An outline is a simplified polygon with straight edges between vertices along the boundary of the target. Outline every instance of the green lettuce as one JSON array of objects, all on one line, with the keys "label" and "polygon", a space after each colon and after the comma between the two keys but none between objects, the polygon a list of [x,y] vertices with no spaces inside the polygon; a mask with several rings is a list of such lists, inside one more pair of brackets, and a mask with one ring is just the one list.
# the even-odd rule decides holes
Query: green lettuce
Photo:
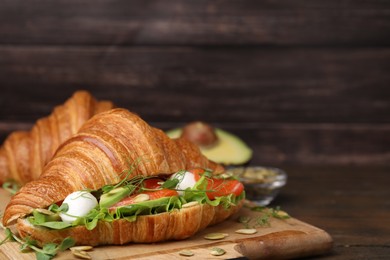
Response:
[{"label": "green lettuce", "polygon": [[[238,197],[231,193],[227,196],[216,197],[214,200],[210,200],[207,195],[208,174],[204,174],[192,188],[187,188],[184,192],[183,196],[164,197],[158,199],[140,202],[133,204],[118,207],[114,211],[110,211],[106,208],[103,208],[98,205],[95,209],[91,210],[85,217],[79,217],[71,223],[62,222],[59,217],[59,213],[67,211],[67,205],[63,205],[60,207],[55,204],[51,205],[48,209],[54,213],[55,217],[34,210],[32,216],[28,216],[28,220],[31,224],[57,230],[65,229],[71,227],[83,225],[89,230],[95,229],[99,221],[104,221],[111,222],[120,219],[124,219],[131,222],[136,221],[137,216],[146,215],[152,215],[181,209],[183,204],[194,201],[196,201],[201,204],[208,204],[214,206],[222,205],[223,208],[227,209],[233,205],[237,204],[241,200],[245,198],[245,192],[242,192]],[[112,189],[105,186],[103,191],[102,188],[94,193],[101,194],[106,192]],[[175,181],[169,180],[168,184],[176,183]],[[124,185],[130,185],[127,181]],[[138,181],[143,181],[138,178]],[[112,187],[119,187],[116,185]]]}]

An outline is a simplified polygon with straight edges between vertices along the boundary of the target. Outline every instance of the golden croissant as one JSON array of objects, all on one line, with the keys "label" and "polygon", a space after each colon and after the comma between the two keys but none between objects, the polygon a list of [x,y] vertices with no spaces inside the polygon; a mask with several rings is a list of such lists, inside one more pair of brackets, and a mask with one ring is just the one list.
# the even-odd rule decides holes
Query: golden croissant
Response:
[{"label": "golden croissant", "polygon": [[[45,167],[42,175],[37,180],[27,183],[11,200],[4,213],[3,224],[9,226],[17,221],[17,228],[22,238],[27,236],[41,244],[60,241],[69,235],[79,244],[99,245],[104,244],[122,244],[130,242],[153,242],[176,239],[185,239],[209,225],[220,222],[232,215],[241,207],[244,194],[242,184],[236,181],[220,178],[205,174],[209,171],[214,174],[224,172],[224,167],[209,160],[202,155],[198,147],[185,139],[171,139],[162,131],[149,125],[138,116],[124,109],[118,108],[95,115],[82,126],[79,132],[61,145],[53,158]],[[80,224],[88,221],[80,217],[64,228],[59,229],[37,225],[35,213],[55,209],[63,200],[67,207],[64,214],[69,214],[71,206],[66,203],[69,194],[88,191],[99,200],[100,210],[105,207],[102,202],[105,195],[116,195],[119,190],[128,192],[127,189],[132,191],[114,205],[107,206],[104,219],[99,219],[93,228]],[[172,189],[164,186],[174,179],[180,184],[184,181],[178,177],[181,173],[188,174],[187,169],[208,169],[200,174],[191,173],[194,180],[197,175],[196,189],[183,187]],[[167,192],[177,194],[153,199],[156,193]],[[134,179],[138,179],[137,185],[129,184]],[[115,188],[104,194],[107,187]],[[128,215],[137,208],[135,215]],[[159,204],[163,199],[167,205]],[[135,165],[131,172],[128,167]],[[207,194],[208,198],[202,197],[201,194]],[[139,192],[147,186],[147,191]],[[117,188],[122,182],[126,185]],[[64,224],[65,219],[57,221]],[[179,196],[179,190],[185,194]],[[230,194],[235,189],[235,195]]]},{"label": "golden croissant", "polygon": [[113,108],[113,104],[108,101],[97,101],[87,91],[78,91],[62,105],[57,106],[49,116],[38,120],[30,131],[18,131],[11,133],[5,141],[0,149],[0,184],[10,180],[15,181],[20,184],[24,184],[39,177],[43,168],[52,157],[58,146],[79,130],[83,123],[96,114]]}]

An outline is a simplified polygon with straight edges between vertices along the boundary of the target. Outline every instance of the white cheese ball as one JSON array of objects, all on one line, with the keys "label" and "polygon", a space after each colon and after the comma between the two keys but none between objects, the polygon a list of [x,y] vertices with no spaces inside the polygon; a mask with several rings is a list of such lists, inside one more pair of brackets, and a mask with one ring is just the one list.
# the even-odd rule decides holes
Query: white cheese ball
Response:
[{"label": "white cheese ball", "polygon": [[98,205],[98,202],[96,198],[90,193],[86,191],[77,191],[68,195],[63,202],[68,204],[68,211],[63,213],[60,213],[60,216],[63,222],[70,223],[77,219],[77,217],[83,217],[87,215],[90,211]]},{"label": "white cheese ball", "polygon": [[184,195],[184,192],[182,191],[181,190],[185,190],[187,188],[193,188],[196,183],[195,177],[193,173],[187,171],[184,173],[181,172],[173,174],[170,178],[171,179],[178,179],[179,181],[179,182],[176,187],[176,189],[181,191],[178,191],[179,195],[182,196]]}]

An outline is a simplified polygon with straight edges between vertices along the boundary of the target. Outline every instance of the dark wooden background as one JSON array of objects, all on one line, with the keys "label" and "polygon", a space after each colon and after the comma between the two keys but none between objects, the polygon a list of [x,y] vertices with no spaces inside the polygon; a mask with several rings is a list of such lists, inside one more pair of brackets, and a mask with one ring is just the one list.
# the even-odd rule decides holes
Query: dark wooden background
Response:
[{"label": "dark wooden background", "polygon": [[335,245],[332,255],[319,259],[389,259],[389,227],[388,222],[390,209],[388,188],[390,159],[390,0],[218,0],[186,0],[182,1],[130,0],[0,0],[0,143],[12,130],[29,129],[38,118],[48,115],[54,106],[63,103],[76,89],[86,89],[99,99],[108,99],[139,114],[151,124],[167,130],[193,120],[203,120],[233,132],[242,137],[254,150],[253,164],[280,166],[289,174],[289,183],[274,202],[297,218],[327,230],[334,237]]},{"label": "dark wooden background", "polygon": [[166,129],[194,120],[203,120],[238,134],[255,150],[254,164],[285,164],[389,164],[390,157],[390,2],[385,0],[359,0],[355,1],[337,0],[322,1],[316,0],[217,1],[189,0],[184,1],[72,0],[0,0],[0,142],[13,130],[29,128],[38,118],[49,114],[54,106],[63,102],[77,89],[87,89],[98,98],[110,100],[139,114],[151,124]]}]

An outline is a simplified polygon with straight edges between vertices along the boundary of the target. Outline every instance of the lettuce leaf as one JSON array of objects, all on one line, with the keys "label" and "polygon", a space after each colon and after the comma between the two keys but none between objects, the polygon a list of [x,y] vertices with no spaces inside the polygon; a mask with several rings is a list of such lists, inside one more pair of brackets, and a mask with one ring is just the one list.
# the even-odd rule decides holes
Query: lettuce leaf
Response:
[{"label": "lettuce leaf", "polygon": [[[159,199],[132,204],[127,206],[118,207],[115,212],[116,219],[125,218],[131,221],[136,221],[136,216],[141,215],[151,215],[166,212],[172,211],[174,209],[181,209],[182,201],[176,196],[174,197],[164,197]],[[135,218],[128,218],[135,215]]]},{"label": "lettuce leaf", "polygon": [[[244,192],[238,196],[231,194],[227,196],[216,197],[214,200],[210,200],[207,195],[208,175],[204,174],[196,183],[193,188],[187,188],[184,192],[183,196],[165,197],[159,199],[141,202],[125,206],[118,207],[114,212],[109,212],[108,208],[102,208],[98,207],[90,211],[87,216],[78,218],[73,223],[67,223],[60,221],[53,221],[49,216],[34,210],[33,215],[27,218],[31,224],[57,230],[68,228],[73,226],[84,225],[89,231],[95,228],[100,220],[110,222],[120,219],[124,219],[131,222],[136,221],[138,215],[151,215],[165,212],[169,212],[176,209],[181,209],[183,204],[194,201],[196,201],[201,204],[208,204],[214,206],[222,205],[226,209],[236,204],[241,200],[245,198],[245,192]],[[63,210],[55,204],[49,207],[52,212],[57,213]]]}]

